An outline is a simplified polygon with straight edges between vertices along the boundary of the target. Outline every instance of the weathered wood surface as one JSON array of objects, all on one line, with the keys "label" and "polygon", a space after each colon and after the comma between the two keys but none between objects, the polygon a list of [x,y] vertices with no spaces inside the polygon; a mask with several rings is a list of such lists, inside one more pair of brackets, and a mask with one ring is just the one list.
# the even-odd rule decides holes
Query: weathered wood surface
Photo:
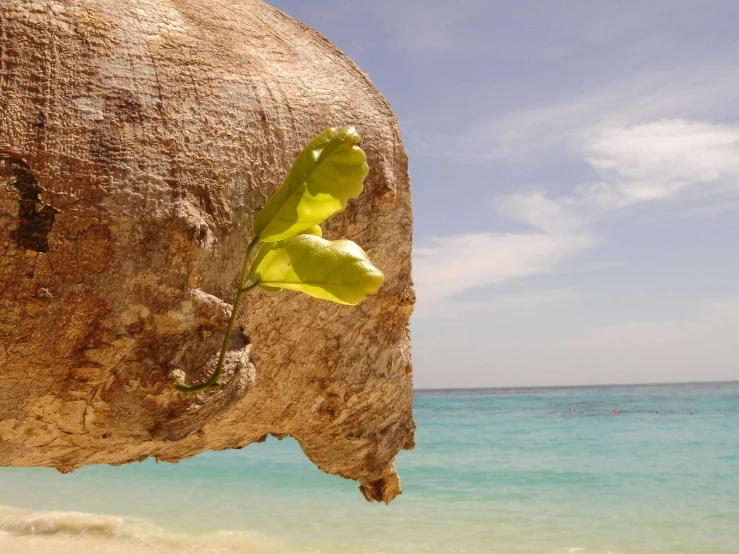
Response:
[{"label": "weathered wood surface", "polygon": [[[258,0],[0,0],[0,466],[53,466],[64,472],[93,463],[122,464],[147,457],[173,462],[206,450],[240,447],[270,435],[296,437],[308,457],[323,470],[359,481],[367,499],[389,501],[400,491],[393,460],[400,449],[413,447],[412,386],[407,323],[415,300],[410,276],[411,210],[407,161],[392,110],[364,74],[345,56],[317,33]],[[253,217],[282,179],[301,146],[325,127],[356,124],[371,167],[363,195],[325,226],[326,238],[349,237],[365,248],[387,279],[381,294],[356,307],[341,306],[284,291],[274,296],[260,291],[248,295],[240,317],[241,331],[232,342],[222,391],[187,398],[172,389],[172,376],[183,373],[191,384],[204,377],[220,346]]]}]

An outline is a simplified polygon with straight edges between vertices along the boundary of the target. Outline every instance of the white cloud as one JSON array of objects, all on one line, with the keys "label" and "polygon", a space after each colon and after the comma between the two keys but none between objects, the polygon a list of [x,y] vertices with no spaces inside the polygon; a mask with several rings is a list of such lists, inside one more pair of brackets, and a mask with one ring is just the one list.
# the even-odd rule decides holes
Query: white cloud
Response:
[{"label": "white cloud", "polygon": [[676,119],[659,121],[626,128],[615,128],[604,131],[585,146],[586,160],[607,181],[579,188],[578,193],[584,203],[603,208],[612,209],[646,201],[665,199],[692,192],[703,194],[731,189],[739,190],[739,126],[713,124]]},{"label": "white cloud", "polygon": [[[553,198],[542,192],[510,195],[497,200],[496,205],[502,214],[515,221],[520,221],[552,234],[570,234],[579,232],[604,211],[618,210],[635,204],[671,199],[715,196],[717,205],[724,211],[727,207],[738,207],[726,194],[739,193],[739,125],[722,125],[676,119],[659,121],[631,127],[607,129],[592,139],[582,148],[585,161],[603,177],[602,181],[576,186],[572,195]],[[703,212],[712,213],[711,207],[702,206]]]},{"label": "white cloud", "polygon": [[586,216],[567,199],[553,199],[547,196],[545,192],[537,192],[522,194],[513,194],[497,199],[494,203],[500,213],[514,221],[525,223],[533,227],[554,235],[570,235],[578,233],[587,222]]},{"label": "white cloud", "polygon": [[[538,231],[533,233],[481,233],[432,238],[429,246],[417,248],[414,253],[414,272],[421,316],[446,299],[471,289],[480,288],[527,276],[554,271],[564,261],[574,254],[593,247],[597,242],[589,228],[603,212],[618,210],[639,203],[720,193],[729,190],[739,192],[739,127],[681,120],[662,120],[643,125],[607,129],[592,138],[583,148],[585,161],[604,178],[602,182],[576,187],[570,196],[552,198],[541,192],[510,195],[496,200],[495,207],[508,219],[527,224]],[[725,194],[716,197],[725,205]]]},{"label": "white cloud", "polygon": [[660,200],[716,196],[716,202],[724,208],[727,204],[726,194],[739,192],[739,126],[672,119],[640,125],[607,129],[592,138],[582,149],[585,160],[604,180],[577,186],[571,196],[550,198],[541,193],[510,196],[497,201],[502,210],[514,219],[527,222],[539,228],[552,229],[580,226],[596,218],[600,212],[621,209],[631,205]]},{"label": "white cloud", "polygon": [[561,262],[575,254],[595,245],[597,241],[584,229],[585,221],[581,215],[563,202],[549,198],[544,193],[538,193],[512,195],[501,199],[496,204],[499,211],[509,219],[527,224],[536,229],[535,233],[481,233],[454,235],[447,237],[432,237],[427,246],[414,248],[414,276],[418,300],[417,314],[426,316],[445,299],[467,291],[505,282],[514,279],[554,271]]},{"label": "white cloud", "polygon": [[581,161],[598,176],[593,182],[574,184],[569,192],[557,197],[542,191],[512,194],[493,200],[497,212],[507,219],[531,226],[536,232],[464,234],[431,239],[427,245],[414,251],[414,274],[417,285],[420,315],[442,305],[445,299],[471,289],[481,288],[523,277],[560,270],[563,262],[597,244],[594,230],[602,214],[644,203],[700,197],[711,199],[700,207],[708,210],[708,204],[730,206],[739,188],[739,125],[710,123],[733,117],[739,119],[739,107],[734,97],[739,84],[739,73],[719,65],[644,72],[614,83],[557,101],[496,116],[482,117],[458,137],[449,139],[449,131],[424,143],[436,152],[463,162],[517,161],[532,163],[538,155],[551,154]]},{"label": "white cloud", "polygon": [[432,238],[429,246],[416,248],[414,252],[414,277],[418,300],[417,315],[427,315],[444,299],[468,290],[500,283],[516,278],[552,271],[559,263],[574,253],[590,246],[594,242],[590,237],[578,235],[552,235],[544,233],[516,234],[477,233]]},{"label": "white cloud", "polygon": [[451,142],[447,134],[437,140],[444,146],[433,145],[434,150],[443,152],[454,159],[470,162],[502,159],[529,163],[533,156],[549,151],[577,153],[596,135],[615,128],[629,127],[668,118],[710,119],[720,116],[724,118],[739,115],[739,105],[735,100],[735,92],[739,86],[739,73],[725,67],[656,71],[634,75],[630,78],[575,96],[570,93],[566,100],[545,105],[533,106],[499,116],[482,118]]}]

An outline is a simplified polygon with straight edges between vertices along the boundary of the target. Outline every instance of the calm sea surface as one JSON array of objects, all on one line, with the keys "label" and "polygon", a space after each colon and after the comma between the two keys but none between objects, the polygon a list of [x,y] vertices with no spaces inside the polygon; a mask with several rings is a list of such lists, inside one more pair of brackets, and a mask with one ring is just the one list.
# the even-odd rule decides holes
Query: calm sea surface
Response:
[{"label": "calm sea surface", "polygon": [[88,553],[289,554],[461,553],[546,554],[739,553],[739,383],[559,388],[420,391],[416,392],[417,450],[401,453],[397,463],[405,493],[389,506],[365,503],[354,483],[320,473],[306,460],[294,440],[270,440],[239,451],[207,453],[175,465],[147,462],[115,468],[95,465],[65,476],[44,468],[0,468],[0,554]]}]

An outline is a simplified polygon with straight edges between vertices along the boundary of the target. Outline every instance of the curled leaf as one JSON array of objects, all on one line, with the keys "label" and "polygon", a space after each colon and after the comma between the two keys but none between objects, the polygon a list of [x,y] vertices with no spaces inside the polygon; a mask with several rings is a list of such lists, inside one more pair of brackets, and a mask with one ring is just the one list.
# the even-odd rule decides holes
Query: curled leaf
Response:
[{"label": "curled leaf", "polygon": [[311,296],[343,304],[357,304],[371,294],[375,294],[382,285],[384,278],[382,272],[372,265],[367,255],[360,247],[350,240],[329,241],[314,235],[302,234],[277,243],[265,244],[256,259],[249,278],[266,290],[273,291],[285,288],[305,293]]},{"label": "curled leaf", "polygon": [[363,181],[368,172],[365,153],[358,147],[359,135],[353,127],[348,126],[338,130],[332,127],[318,135],[301,152],[293,164],[284,183],[270,198],[255,219],[254,230],[259,240],[266,242],[274,242],[291,237],[322,222],[345,208],[348,200],[357,196],[362,192]]}]

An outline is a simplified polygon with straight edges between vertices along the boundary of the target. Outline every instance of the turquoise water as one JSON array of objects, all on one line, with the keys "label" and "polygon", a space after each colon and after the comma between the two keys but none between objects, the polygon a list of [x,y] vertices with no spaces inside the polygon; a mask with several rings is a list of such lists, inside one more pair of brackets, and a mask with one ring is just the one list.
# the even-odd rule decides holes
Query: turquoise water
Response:
[{"label": "turquoise water", "polygon": [[44,468],[0,468],[0,532],[0,553],[9,554],[80,552],[327,554],[423,553],[588,554],[696,553],[739,553],[739,383],[706,384],[488,390],[420,391],[416,392],[417,450],[400,453],[397,464],[405,493],[389,506],[365,503],[354,483],[320,473],[306,460],[294,440],[272,440],[237,451],[204,454],[176,465],[148,462],[115,468],[95,466],[65,476]]}]

